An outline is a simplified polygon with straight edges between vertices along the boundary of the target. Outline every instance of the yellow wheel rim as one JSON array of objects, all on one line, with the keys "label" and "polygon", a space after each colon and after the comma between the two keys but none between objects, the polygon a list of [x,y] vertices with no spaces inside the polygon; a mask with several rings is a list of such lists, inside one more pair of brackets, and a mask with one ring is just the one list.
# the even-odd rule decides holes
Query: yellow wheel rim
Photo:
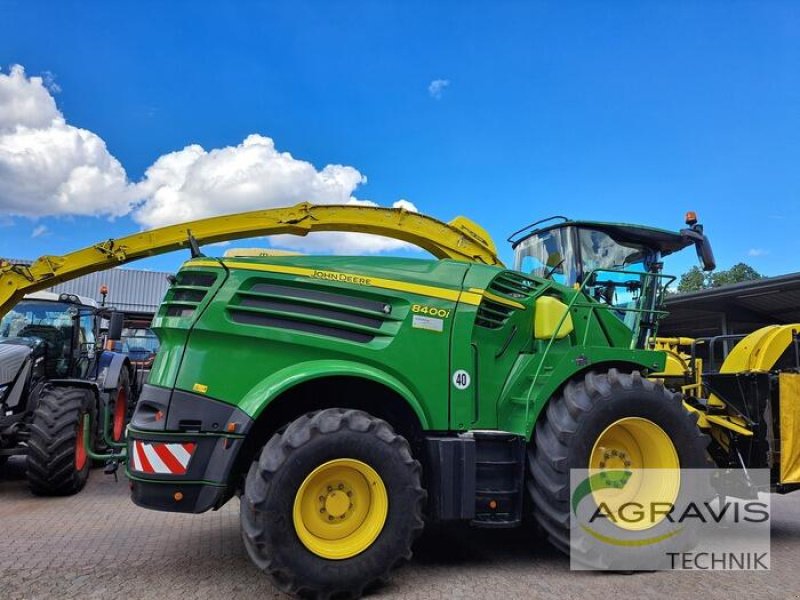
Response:
[{"label": "yellow wheel rim", "polygon": [[[662,508],[665,503],[675,504],[680,488],[680,464],[675,445],[663,429],[648,419],[637,417],[627,417],[615,421],[604,430],[594,444],[589,461],[589,474],[608,475],[607,483],[613,483],[614,472],[628,471],[632,474],[622,488],[604,487],[593,491],[593,496],[598,506],[604,503],[618,526],[630,530],[643,530],[654,526],[665,518],[662,512],[649,510],[653,506]],[[629,504],[636,503],[644,507],[644,518],[637,517]]]},{"label": "yellow wheel rim", "polygon": [[293,509],[293,521],[296,533],[305,547],[313,553],[326,559],[339,560],[350,558],[359,554],[368,548],[382,531],[388,514],[388,495],[383,481],[375,470],[363,462],[352,459],[336,459],[318,466],[306,477],[296,493]]}]

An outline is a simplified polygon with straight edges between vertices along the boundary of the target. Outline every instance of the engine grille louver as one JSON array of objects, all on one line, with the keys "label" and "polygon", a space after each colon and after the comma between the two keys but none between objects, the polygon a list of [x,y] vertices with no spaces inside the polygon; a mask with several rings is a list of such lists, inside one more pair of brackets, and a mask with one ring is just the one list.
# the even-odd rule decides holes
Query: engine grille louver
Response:
[{"label": "engine grille louver", "polygon": [[[483,298],[477,310],[476,325],[488,329],[499,329],[503,327],[513,312],[518,309],[509,303],[516,303],[531,296],[538,284],[533,280],[515,272],[505,271],[496,276],[487,288],[487,293]],[[495,296],[498,300],[493,300],[490,296]],[[501,302],[507,300],[508,304]]]},{"label": "engine grille louver", "polygon": [[383,301],[314,289],[264,283],[258,283],[247,289],[239,290],[228,309],[231,319],[237,323],[303,332],[360,343],[367,343],[379,336],[391,335],[383,325],[388,321],[397,321],[398,317],[392,316],[392,306]]},{"label": "engine grille louver", "polygon": [[163,315],[169,317],[178,317],[187,318],[192,316],[205,297],[210,287],[216,282],[217,274],[210,272],[186,271],[178,273],[175,284],[169,289],[162,305]]}]

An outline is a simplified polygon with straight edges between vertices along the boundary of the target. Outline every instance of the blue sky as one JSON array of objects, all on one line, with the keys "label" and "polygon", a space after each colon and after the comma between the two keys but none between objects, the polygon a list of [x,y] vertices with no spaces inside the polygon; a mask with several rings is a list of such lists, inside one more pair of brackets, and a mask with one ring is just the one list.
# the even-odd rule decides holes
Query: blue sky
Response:
[{"label": "blue sky", "polygon": [[[327,2],[221,3],[183,2],[43,3],[0,0],[0,18],[8,24],[0,41],[0,65],[5,76],[15,63],[24,66],[26,78],[41,76],[67,125],[95,134],[124,170],[125,187],[143,183],[147,169],[160,157],[198,143],[204,151],[239,147],[251,133],[272,139],[277,149],[322,170],[328,164],[350,166],[369,181],[343,185],[357,196],[386,206],[405,198],[423,212],[447,220],[461,213],[482,224],[504,248],[507,234],[527,223],[552,214],[680,228],[685,210],[696,210],[705,224],[722,268],[743,260],[770,276],[800,270],[800,150],[800,4],[793,2],[441,2]],[[132,232],[158,220],[120,207],[116,217],[76,215],[23,187],[11,187],[0,178],[0,256],[28,257],[65,252],[105,238]],[[137,264],[152,269],[173,269],[186,256],[174,254]],[[680,273],[693,264],[692,253],[668,260],[667,271]],[[10,196],[25,189],[24,210]],[[23,182],[40,176],[14,172]],[[107,189],[104,203],[115,202]]]}]

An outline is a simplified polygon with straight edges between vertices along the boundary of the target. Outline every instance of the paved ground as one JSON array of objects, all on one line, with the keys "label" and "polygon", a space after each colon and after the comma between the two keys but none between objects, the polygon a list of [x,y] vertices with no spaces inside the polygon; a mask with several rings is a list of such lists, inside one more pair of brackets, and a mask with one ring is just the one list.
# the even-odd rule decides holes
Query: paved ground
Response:
[{"label": "paved ground", "polygon": [[[183,515],[148,511],[134,506],[128,498],[127,484],[94,471],[88,488],[75,497],[52,499],[32,498],[13,464],[0,484],[0,599],[116,599],[283,598],[250,563],[239,540],[238,504],[235,500],[218,512],[201,515]],[[373,593],[373,599],[411,598],[431,599],[468,598],[547,598],[570,599],[607,598],[734,599],[800,598],[800,492],[793,496],[773,497],[772,572],[710,573],[682,572],[617,575],[570,572],[568,561],[543,543],[528,539],[523,532],[500,532],[459,528],[427,533],[419,542],[413,562],[397,572],[391,584]]]}]

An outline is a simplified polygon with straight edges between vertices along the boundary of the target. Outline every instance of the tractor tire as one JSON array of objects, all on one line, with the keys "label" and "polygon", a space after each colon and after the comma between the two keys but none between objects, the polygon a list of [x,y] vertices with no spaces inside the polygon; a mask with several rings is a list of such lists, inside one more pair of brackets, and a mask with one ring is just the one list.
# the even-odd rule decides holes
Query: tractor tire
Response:
[{"label": "tractor tire", "polygon": [[421,485],[421,466],[413,457],[408,442],[394,431],[389,424],[362,411],[333,408],[303,415],[271,438],[249,470],[241,503],[241,529],[247,552],[255,564],[268,575],[279,589],[297,596],[316,599],[360,597],[366,588],[386,580],[394,567],[411,558],[411,545],[423,528],[422,511],[427,496]]},{"label": "tractor tire", "polygon": [[43,389],[30,427],[29,452],[27,458],[27,477],[30,489],[35,495],[50,496],[59,496],[75,494],[83,488],[88,478],[91,461],[84,450],[82,440],[84,414],[91,414],[91,394],[82,388],[56,387],[47,385]]},{"label": "tractor tire", "polygon": [[[551,400],[536,425],[533,441],[528,450],[528,475],[527,487],[535,518],[553,546],[586,566],[615,570],[615,565],[603,554],[609,547],[600,542],[582,543],[581,548],[570,543],[570,469],[589,469],[590,461],[595,460],[596,443],[616,424],[636,420],[653,424],[672,442],[680,469],[714,468],[707,450],[709,439],[696,425],[696,417],[684,409],[678,395],[666,390],[664,386],[642,377],[639,372],[624,373],[611,369],[605,373],[589,372],[582,381],[571,381],[564,387],[562,395]],[[648,468],[646,454],[639,445],[639,455],[646,463],[630,467],[627,461],[623,468]],[[642,547],[636,560],[642,565],[653,557]],[[618,566],[620,570],[629,570],[630,564]],[[618,460],[615,450],[611,460]]]},{"label": "tractor tire", "polygon": [[[132,412],[131,399],[131,388],[130,375],[127,368],[123,368],[121,372],[117,388],[111,393],[108,401],[110,414],[110,427],[109,435],[113,442],[121,442],[125,436],[125,428]],[[98,438],[105,448],[105,442],[101,428],[104,425],[99,423]]]}]

